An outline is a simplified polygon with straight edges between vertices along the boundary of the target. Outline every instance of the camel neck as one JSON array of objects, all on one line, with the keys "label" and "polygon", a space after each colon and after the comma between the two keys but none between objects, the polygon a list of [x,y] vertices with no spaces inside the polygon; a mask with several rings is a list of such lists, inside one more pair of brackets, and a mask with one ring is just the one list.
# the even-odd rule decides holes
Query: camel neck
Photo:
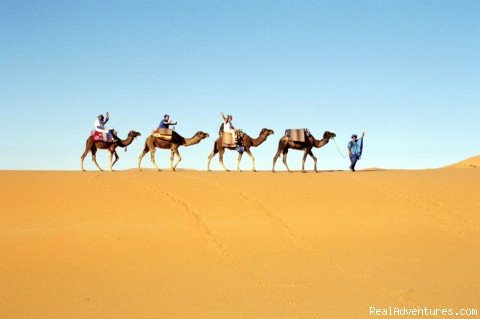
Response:
[{"label": "camel neck", "polygon": [[124,140],[120,140],[120,142],[119,146],[121,147],[125,147],[131,144],[134,138],[129,136],[128,138]]},{"label": "camel neck", "polygon": [[260,134],[258,138],[252,139],[252,146],[256,147],[263,143],[266,140],[267,136],[266,134]]},{"label": "camel neck", "polygon": [[314,142],[314,146],[317,148],[323,147],[325,145],[329,142],[329,139],[324,139],[326,138],[319,140],[315,140],[317,139],[313,138]]},{"label": "camel neck", "polygon": [[185,143],[184,146],[188,146],[197,144],[199,143],[201,139],[197,136],[195,136],[191,138],[185,139]]}]

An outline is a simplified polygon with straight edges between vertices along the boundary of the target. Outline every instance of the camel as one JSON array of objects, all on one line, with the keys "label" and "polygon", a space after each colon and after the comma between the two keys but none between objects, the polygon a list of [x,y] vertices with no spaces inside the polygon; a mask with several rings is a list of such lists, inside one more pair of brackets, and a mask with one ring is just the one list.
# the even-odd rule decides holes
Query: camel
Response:
[{"label": "camel", "polygon": [[[269,135],[273,135],[274,131],[270,129],[263,128],[260,133],[258,138],[254,139],[245,133],[241,132],[242,145],[249,156],[252,162],[252,171],[255,172],[255,159],[250,150],[250,147],[256,147],[262,144],[266,140]],[[214,147],[212,152],[208,158],[207,170],[210,171],[210,163],[215,154],[219,152],[219,161],[225,170],[225,171],[229,171],[224,164],[223,160],[223,156],[226,149],[235,150],[235,147],[231,147],[225,148],[222,144],[221,136],[214,142]],[[237,171],[240,171],[240,163],[243,153],[239,153],[237,160]]]},{"label": "camel", "polygon": [[[152,135],[147,138],[145,144],[144,149],[138,159],[138,169],[141,170],[141,162],[144,156],[150,151],[151,157],[151,161],[158,171],[160,170],[155,161],[155,156],[156,148],[165,149],[171,149],[170,162],[170,167],[172,171],[175,171],[178,164],[182,159],[182,158],[178,150],[179,146],[189,146],[197,144],[202,140],[210,136],[209,134],[201,131],[197,132],[192,138],[184,138],[174,131],[173,132],[171,141],[152,136]],[[173,165],[175,154],[177,157],[177,162]]]},{"label": "camel", "polygon": [[290,138],[288,136],[284,136],[280,139],[277,153],[276,154],[273,159],[273,163],[272,172],[275,172],[275,164],[277,160],[281,153],[283,154],[283,162],[289,172],[291,172],[288,166],[287,161],[288,150],[291,149],[300,150],[304,150],[304,153],[302,161],[302,172],[306,174],[305,168],[304,168],[307,155],[309,155],[313,158],[314,162],[314,168],[315,172],[318,172],[317,167],[317,159],[314,155],[312,151],[312,147],[320,148],[327,144],[329,140],[334,138],[336,134],[325,130],[322,140],[317,140],[310,134],[305,142],[300,142],[294,141]]},{"label": "camel", "polygon": [[[114,133],[115,142],[110,142],[98,141],[94,142],[91,135],[86,142],[86,147],[84,152],[81,157],[81,170],[85,171],[83,164],[85,158],[90,151],[92,154],[92,160],[101,172],[103,169],[99,165],[96,160],[96,153],[98,149],[104,149],[110,151],[109,158],[109,162],[110,170],[113,171],[113,165],[118,161],[119,157],[116,151],[116,148],[119,147],[125,148],[132,143],[135,138],[141,135],[140,133],[133,130],[129,132],[127,139],[123,140],[118,139],[115,132]],[[114,162],[112,164],[112,157],[115,156]]]}]

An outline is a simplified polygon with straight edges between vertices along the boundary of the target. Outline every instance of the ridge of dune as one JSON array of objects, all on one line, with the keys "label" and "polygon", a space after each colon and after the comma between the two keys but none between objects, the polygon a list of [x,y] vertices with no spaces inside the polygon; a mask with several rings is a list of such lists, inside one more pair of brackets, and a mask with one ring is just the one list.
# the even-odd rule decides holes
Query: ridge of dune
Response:
[{"label": "ridge of dune", "polygon": [[383,171],[387,170],[387,169],[379,167],[369,167],[360,169],[362,171]]},{"label": "ridge of dune", "polygon": [[370,318],[370,307],[418,307],[441,308],[478,307],[480,279],[480,203],[471,199],[478,195],[480,170],[401,170],[367,171],[357,174],[343,171],[289,174],[185,171],[171,172],[126,170],[116,172],[0,171],[0,317],[17,318]]},{"label": "ridge of dune", "polygon": [[448,166],[444,167],[445,168],[480,168],[480,155],[476,156],[474,156]]}]

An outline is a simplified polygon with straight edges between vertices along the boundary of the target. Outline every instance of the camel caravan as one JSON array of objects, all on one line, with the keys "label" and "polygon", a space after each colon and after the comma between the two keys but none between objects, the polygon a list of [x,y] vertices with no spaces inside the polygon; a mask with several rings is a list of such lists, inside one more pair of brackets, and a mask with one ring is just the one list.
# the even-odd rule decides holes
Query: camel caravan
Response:
[{"label": "camel caravan", "polygon": [[[223,121],[218,132],[218,136],[213,145],[213,149],[208,158],[206,170],[210,171],[210,163],[218,152],[219,162],[225,171],[229,171],[222,160],[226,149],[238,152],[236,168],[240,172],[240,162],[244,152],[248,155],[252,163],[251,170],[255,172],[255,158],[251,151],[251,147],[257,147],[266,141],[269,136],[274,134],[273,129],[263,128],[257,137],[253,138],[241,130],[234,127],[232,116],[221,113]],[[138,170],[142,171],[141,163],[146,154],[150,153],[151,162],[157,170],[161,170],[156,163],[155,158],[156,148],[170,150],[170,170],[175,171],[182,158],[179,151],[180,146],[188,147],[199,143],[210,136],[206,132],[199,131],[190,138],[186,138],[177,133],[174,126],[178,123],[170,120],[170,116],[166,114],[158,127],[146,138],[142,152],[138,158]],[[111,171],[119,159],[118,153],[116,151],[117,147],[127,148],[141,133],[131,130],[126,139],[120,139],[115,130],[104,128],[109,119],[108,111],[105,116],[99,115],[94,125],[94,129],[87,139],[85,150],[81,157],[81,168],[84,172],[84,159],[91,151],[93,162],[99,170],[103,171],[96,160],[97,150],[107,150],[109,154],[109,167]],[[288,172],[292,172],[287,163],[287,157],[289,149],[303,151],[302,166],[302,172],[305,172],[305,163],[307,156],[313,157],[314,165],[314,171],[317,172],[317,159],[311,149],[320,148],[326,145],[330,140],[335,138],[336,134],[328,131],[324,132],[322,139],[317,140],[308,129],[287,129],[279,141],[278,149],[273,159],[272,172],[275,172],[275,164],[281,153],[283,157],[283,162]]]}]

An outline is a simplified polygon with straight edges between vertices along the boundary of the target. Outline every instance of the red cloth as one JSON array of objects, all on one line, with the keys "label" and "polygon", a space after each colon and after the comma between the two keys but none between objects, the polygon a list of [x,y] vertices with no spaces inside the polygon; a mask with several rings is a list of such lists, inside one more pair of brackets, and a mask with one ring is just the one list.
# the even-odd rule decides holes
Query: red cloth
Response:
[{"label": "red cloth", "polygon": [[101,132],[93,131],[92,130],[91,137],[92,135],[92,140],[96,142],[97,141],[103,141],[103,134]]},{"label": "red cloth", "polygon": [[106,140],[103,139],[103,134],[104,133],[93,130],[95,131],[92,131],[91,136],[94,142],[114,142],[108,138],[108,135]]}]

